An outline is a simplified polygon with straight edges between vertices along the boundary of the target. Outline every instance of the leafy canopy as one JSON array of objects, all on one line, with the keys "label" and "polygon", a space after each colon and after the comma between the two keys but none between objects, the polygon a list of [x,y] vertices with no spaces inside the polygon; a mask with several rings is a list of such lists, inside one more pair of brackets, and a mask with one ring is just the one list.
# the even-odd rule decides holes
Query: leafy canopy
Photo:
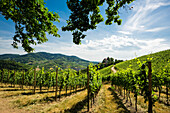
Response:
[{"label": "leafy canopy", "polygon": [[[71,10],[71,14],[68,20],[67,21],[67,26],[62,27],[62,30],[65,31],[73,31],[73,42],[76,44],[81,44],[81,39],[84,39],[86,35],[85,35],[82,33],[90,29],[94,30],[97,26],[96,25],[103,21],[104,21],[104,19],[100,13],[99,5],[100,6],[102,6],[105,1],[105,0],[67,0],[67,5],[70,10]],[[108,8],[106,10],[107,19],[105,22],[106,25],[111,25],[113,21],[119,25],[121,24],[122,20],[118,18],[120,18],[120,17],[118,13],[119,8],[124,7],[126,7],[126,4],[129,4],[135,0],[106,0],[106,3],[108,4]]]},{"label": "leafy canopy", "polygon": [[0,11],[3,16],[4,14],[4,16],[6,20],[11,19],[15,24],[15,34],[13,38],[13,42],[12,46],[15,48],[18,48],[18,43],[21,43],[22,46],[26,52],[30,52],[34,50],[31,46],[31,44],[34,45],[43,43],[47,41],[46,32],[53,35],[53,36],[58,37],[61,35],[57,34],[58,29],[53,23],[53,21],[59,22],[59,17],[57,13],[48,11],[48,7],[47,9],[44,4],[44,0],[1,0],[0,3]]},{"label": "leafy canopy", "polygon": [[[59,36],[61,35],[57,34],[58,28],[52,23],[55,22],[59,22],[59,16],[57,13],[48,11],[48,7],[47,9],[44,4],[44,0],[0,0],[0,12],[7,20],[10,19],[15,23],[15,34],[13,38],[13,42],[12,46],[15,48],[18,48],[18,43],[21,43],[22,46],[26,52],[32,52],[34,49],[30,46],[33,45],[40,44],[45,42],[48,40],[46,36],[46,32],[47,33],[51,34],[56,37],[61,37]],[[124,7],[128,4],[129,4],[135,0],[81,0],[67,0],[67,5],[71,12],[69,19],[67,21],[67,26],[62,27],[63,32],[64,31],[73,31],[73,42],[76,44],[81,44],[81,39],[84,39],[86,35],[82,33],[90,29],[94,30],[97,26],[96,25],[103,21],[104,21],[104,19],[100,13],[99,5],[100,6],[102,6],[105,1],[108,5],[108,8],[106,10],[107,19],[105,22],[106,25],[111,25],[113,21],[115,24],[116,22],[119,26],[120,25],[122,20],[118,18],[120,18],[120,17],[118,13],[119,8]]]}]

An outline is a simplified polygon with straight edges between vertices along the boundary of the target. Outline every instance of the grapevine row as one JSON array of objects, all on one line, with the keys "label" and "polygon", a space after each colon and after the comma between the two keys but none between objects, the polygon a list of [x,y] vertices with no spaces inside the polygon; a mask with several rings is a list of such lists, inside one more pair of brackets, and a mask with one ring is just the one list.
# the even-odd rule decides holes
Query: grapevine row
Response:
[{"label": "grapevine row", "polygon": [[[41,93],[43,87],[47,87],[47,89],[48,91],[50,87],[53,87],[53,91],[56,85],[56,72],[54,71],[44,71],[44,68],[40,69],[42,70],[36,71],[35,74],[33,69],[28,70],[27,72],[23,71],[7,70],[6,69],[0,70],[1,75],[0,79],[1,83],[6,83],[4,84],[10,83],[11,85],[11,86],[15,87],[16,84],[20,85],[20,86],[23,90],[23,85],[28,86],[34,86],[34,81],[36,85],[36,87],[39,87]],[[71,92],[71,89],[75,90],[76,93],[77,91],[77,87],[82,88],[86,87],[87,79],[86,75],[85,74],[81,74],[81,72],[77,72],[73,70],[69,69],[63,70],[59,68],[58,69],[58,75],[57,79],[58,79],[57,85],[59,89],[59,92],[60,94],[63,89],[66,89],[66,94],[67,96],[67,91],[69,88]],[[37,78],[34,78],[34,74],[35,76]]]},{"label": "grapevine row", "polygon": [[56,70],[57,71],[51,70],[45,71],[43,67],[41,70],[37,71],[35,69],[31,69],[25,72],[26,71],[20,71],[10,70],[4,69],[0,70],[1,75],[0,80],[1,83],[10,83],[12,87],[15,87],[16,83],[18,85],[23,89],[23,86],[27,86],[32,87],[33,85],[33,92],[35,95],[35,91],[36,87],[39,87],[40,92],[42,92],[42,88],[45,87],[47,88],[47,92],[50,88],[51,87],[53,87],[53,92],[55,88],[56,90],[55,98],[57,101],[57,93],[59,93],[59,100],[61,96],[61,91],[64,90],[66,91],[66,97],[70,89],[70,93],[71,95],[71,90],[75,90],[76,93],[77,91],[77,89],[80,88],[87,88],[88,93],[87,91],[88,105],[88,111],[89,109],[89,104],[91,100],[91,108],[94,101],[94,99],[98,93],[101,87],[102,83],[102,78],[99,72],[98,70],[97,72],[97,67],[92,64],[90,64],[87,69],[87,74],[85,73],[81,73],[81,71],[78,71],[78,72],[74,70],[68,69],[63,70],[63,69],[57,67]]},{"label": "grapevine row", "polygon": [[[122,87],[124,90],[124,97],[125,99],[125,89],[127,93],[133,92],[136,100],[135,104],[136,112],[137,110],[137,96],[139,95],[143,95],[145,100],[145,102],[149,100],[149,87],[150,89],[149,83],[150,85],[149,81],[152,81],[151,84],[151,96],[152,96],[151,98],[152,102],[151,100],[152,106],[157,99],[158,99],[156,95],[154,95],[154,91],[155,87],[158,87],[160,91],[158,92],[160,93],[163,86],[166,86],[167,102],[168,105],[168,90],[170,87],[170,63],[162,69],[158,71],[153,69],[155,68],[153,66],[152,68],[152,72],[153,73],[149,73],[149,69],[146,67],[150,67],[149,66],[147,61],[144,61],[142,64],[137,58],[138,62],[137,61],[138,65],[139,66],[138,71],[135,71],[130,68],[129,68],[125,70],[120,70],[111,77],[112,79],[112,86],[115,85],[115,87],[119,87],[119,93],[122,94]],[[151,74],[152,77],[151,80],[149,80],[149,74]],[[127,100],[129,94],[126,94],[127,96]],[[160,99],[160,95],[159,93],[159,97]]]}]

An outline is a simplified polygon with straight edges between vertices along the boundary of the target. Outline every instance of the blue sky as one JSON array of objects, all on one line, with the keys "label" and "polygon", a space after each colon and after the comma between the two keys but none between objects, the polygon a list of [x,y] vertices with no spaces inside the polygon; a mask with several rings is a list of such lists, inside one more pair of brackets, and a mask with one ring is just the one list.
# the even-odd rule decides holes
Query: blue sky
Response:
[{"label": "blue sky", "polygon": [[[104,25],[104,22],[99,24],[96,30],[90,30],[85,33],[88,36],[83,40],[81,45],[75,45],[72,40],[72,32],[62,32],[61,27],[66,25],[66,20],[68,19],[70,12],[66,4],[66,0],[46,0],[46,7],[48,7],[50,11],[53,11],[58,13],[60,17],[60,23],[53,23],[60,29],[58,33],[62,36],[60,38],[54,37],[51,35],[47,35],[48,39],[48,42],[39,45],[33,46],[35,48],[35,52],[41,52],[60,53],[68,55],[74,55],[87,60],[94,61],[102,61],[102,59],[109,56],[114,58],[121,59],[131,59],[137,56],[145,55],[151,53],[163,50],[170,49],[170,0],[137,0],[129,6],[134,8],[130,10],[120,9],[120,14],[122,21],[123,19],[122,25],[118,26],[117,24],[113,24],[109,26]],[[11,46],[12,42],[12,37],[15,31],[14,27],[14,23],[10,20],[5,20],[1,14],[0,17],[0,54],[10,53],[17,54],[26,54],[21,46],[19,49],[15,49]],[[108,6],[105,3],[101,8],[101,13],[106,20],[104,9]]]}]

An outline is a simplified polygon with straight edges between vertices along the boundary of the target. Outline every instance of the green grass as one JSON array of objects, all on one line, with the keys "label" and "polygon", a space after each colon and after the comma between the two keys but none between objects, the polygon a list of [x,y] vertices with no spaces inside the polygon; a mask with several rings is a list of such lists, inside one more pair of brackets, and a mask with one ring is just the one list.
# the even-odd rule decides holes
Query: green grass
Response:
[{"label": "green grass", "polygon": [[147,60],[147,58],[152,58],[151,63],[152,61],[152,67],[154,67],[154,71],[155,70],[159,71],[157,70],[164,68],[168,63],[168,59],[170,62],[170,49],[168,50],[162,51],[155,53],[147,55],[142,56],[137,58],[137,59],[128,60],[117,64],[116,65],[115,67],[118,69],[127,69],[130,65],[133,67],[130,67],[134,70],[137,70],[138,69],[137,60],[138,59],[142,62]]},{"label": "green grass", "polygon": [[106,75],[112,74],[111,68],[114,66],[112,65],[109,66],[104,68],[98,71],[101,73],[99,74]]},{"label": "green grass", "polygon": [[114,73],[111,71],[111,68],[114,66],[112,65],[109,66],[104,68],[100,70],[99,71],[102,76],[103,81],[105,79],[108,79],[106,78],[110,76]]}]

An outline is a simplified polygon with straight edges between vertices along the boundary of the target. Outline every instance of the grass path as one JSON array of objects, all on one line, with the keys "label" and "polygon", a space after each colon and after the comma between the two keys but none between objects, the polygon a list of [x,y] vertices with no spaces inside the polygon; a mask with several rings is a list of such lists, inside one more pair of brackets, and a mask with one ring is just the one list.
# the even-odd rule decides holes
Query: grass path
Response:
[{"label": "grass path", "polygon": [[110,87],[110,84],[104,84],[101,89],[96,100],[96,104],[94,106],[91,111],[93,112],[102,113],[127,113],[129,112],[121,102],[118,97],[114,94]]},{"label": "grass path", "polygon": [[60,102],[59,102],[55,104],[51,105],[51,107],[48,106],[48,109],[45,110],[45,112],[57,112],[55,113],[62,112],[68,112],[66,113],[70,112],[70,113],[74,112],[74,113],[78,112],[87,111],[86,104],[87,90],[86,90],[79,92],[76,94],[66,98]]},{"label": "grass path", "polygon": [[[37,93],[33,95],[31,93],[29,96],[30,90],[23,90],[9,91],[5,89],[5,92],[3,89],[5,88],[0,88],[0,113],[55,113],[53,112],[58,113],[63,112],[70,113],[74,112],[75,113],[83,113],[87,112],[87,90],[81,90],[75,94],[76,93],[69,95],[71,96],[64,97],[66,96],[62,96],[61,100],[56,101],[55,102],[53,98],[55,94],[54,92],[46,93]],[[125,99],[123,99],[111,88],[110,87],[110,83],[107,83],[103,84],[95,100],[95,104],[90,108],[90,112],[95,113],[134,113],[134,106],[128,106],[125,104]],[[156,107],[155,105],[154,110],[157,113],[161,112],[162,113],[170,113],[170,107],[160,103],[156,102]],[[143,98],[142,96],[138,96],[138,100],[139,108],[142,107],[140,111],[147,111],[146,105],[147,107],[146,103],[143,103]],[[132,102],[134,102],[134,98],[132,92],[131,94]],[[64,90],[61,94],[62,94],[66,93],[65,92]],[[140,112],[138,113],[144,113],[142,112],[138,111]],[[143,110],[144,107],[146,110]],[[28,94],[28,95],[24,95],[27,94]]]},{"label": "grass path", "polygon": [[[60,100],[58,98],[58,101],[54,101],[54,98],[55,92],[51,92],[47,93],[46,92],[42,93],[36,92],[36,94],[34,94],[30,93],[30,90],[19,90],[19,88],[6,88],[2,87],[1,89],[0,87],[0,113],[37,113],[46,112],[44,113],[51,112],[62,112],[67,111],[67,112],[76,110],[76,112],[83,110],[84,106],[85,106],[84,103],[86,103],[87,90],[80,89],[76,90],[78,91],[77,93],[73,93],[67,97],[62,94],[65,94],[65,90],[60,93],[63,95]],[[88,108],[84,109],[87,110],[87,109]]]},{"label": "grass path", "polygon": [[117,72],[115,68],[114,67],[114,66],[110,69],[114,72],[112,73],[116,73]]},{"label": "grass path", "polygon": [[23,109],[19,109],[13,106],[13,105],[10,100],[9,100],[5,98],[0,97],[0,113],[32,113]]}]

